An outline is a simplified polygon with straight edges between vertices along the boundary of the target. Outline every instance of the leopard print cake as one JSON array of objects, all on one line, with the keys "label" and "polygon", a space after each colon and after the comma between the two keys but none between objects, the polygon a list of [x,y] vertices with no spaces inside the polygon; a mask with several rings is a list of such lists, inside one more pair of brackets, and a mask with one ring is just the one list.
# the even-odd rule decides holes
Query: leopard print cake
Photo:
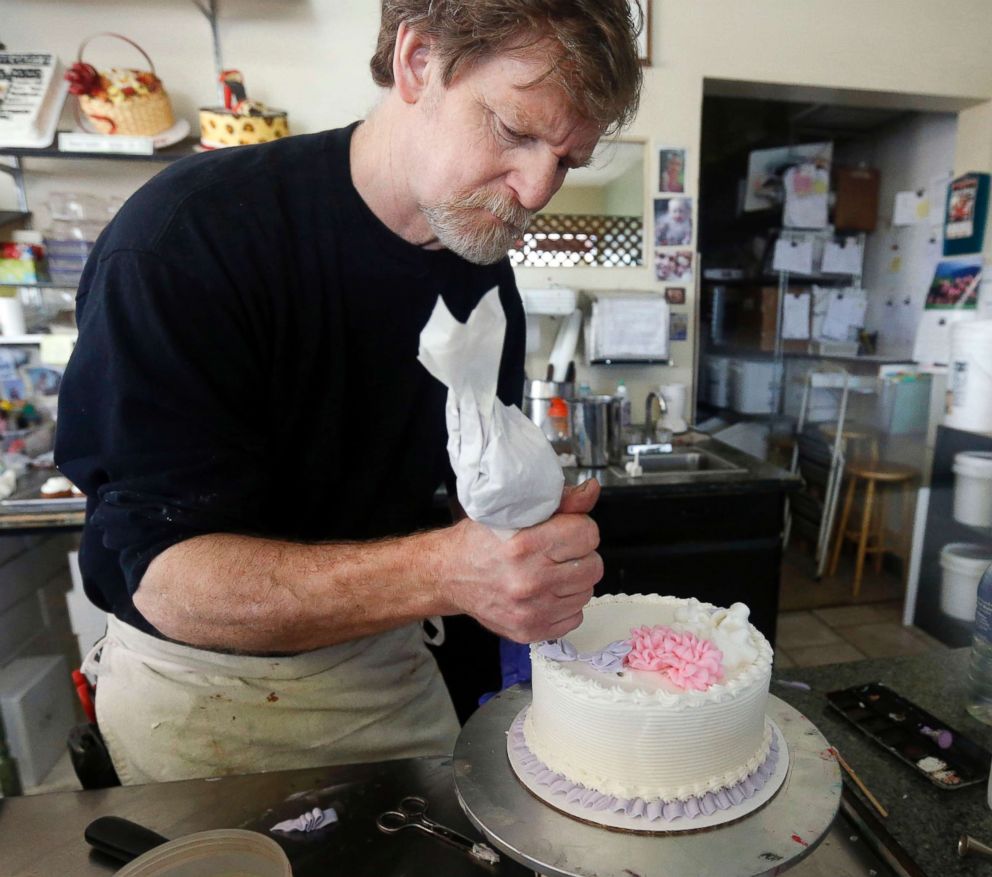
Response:
[{"label": "leopard print cake", "polygon": [[201,108],[199,112],[201,139],[201,145],[208,149],[263,143],[289,136],[288,117],[285,111],[269,108],[260,108],[256,105],[251,105],[246,109],[242,103],[236,110],[219,107]]}]

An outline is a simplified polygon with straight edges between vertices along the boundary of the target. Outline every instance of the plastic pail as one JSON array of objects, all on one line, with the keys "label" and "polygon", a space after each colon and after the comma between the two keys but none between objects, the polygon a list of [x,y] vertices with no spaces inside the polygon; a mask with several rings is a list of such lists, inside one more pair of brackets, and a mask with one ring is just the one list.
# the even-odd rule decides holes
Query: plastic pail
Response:
[{"label": "plastic pail", "polygon": [[948,375],[948,401],[945,425],[959,429],[977,432],[992,432],[992,320],[969,320],[952,323],[950,333],[950,359]]},{"label": "plastic pail", "polygon": [[974,621],[977,602],[977,594],[979,582],[983,574],[992,563],[992,546],[964,543],[951,543],[944,546],[941,551],[940,562],[942,569],[942,578],[940,602],[941,610],[947,615],[968,622]]}]

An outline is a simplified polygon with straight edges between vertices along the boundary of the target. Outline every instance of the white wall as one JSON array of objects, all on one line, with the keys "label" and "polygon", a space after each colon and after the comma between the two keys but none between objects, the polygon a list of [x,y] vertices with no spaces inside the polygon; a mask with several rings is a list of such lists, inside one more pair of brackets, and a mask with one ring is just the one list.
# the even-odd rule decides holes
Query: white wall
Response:
[{"label": "white wall", "polygon": [[838,151],[837,160],[849,166],[861,159],[880,171],[879,219],[876,231],[867,236],[862,284],[869,294],[865,329],[878,332],[878,353],[888,356],[911,358],[916,331],[935,266],[941,252],[942,228],[929,223],[907,226],[892,226],[895,193],[905,191],[930,190],[935,178],[950,176],[954,168],[957,115],[925,113],[915,115],[887,127],[869,142]]},{"label": "white wall", "polygon": [[[657,173],[657,148],[687,147],[687,194],[696,199],[702,94],[706,78],[827,89],[818,95],[838,101],[885,102],[919,109],[976,104],[960,115],[955,170],[992,169],[992,21],[988,0],[802,0],[654,0],[652,7],[652,64],[646,71],[641,110],[628,134],[647,143],[650,158],[645,167],[644,210],[648,217]],[[342,124],[364,114],[377,97],[366,67],[377,35],[378,0],[222,0],[221,30],[226,65],[244,70],[250,92],[259,99],[288,109],[293,129],[300,133]],[[122,0],[0,0],[4,42],[12,49],[52,49],[67,61],[75,57],[81,36],[108,28],[133,37],[152,55],[180,113],[194,122],[196,106],[215,102],[209,30],[190,0],[127,3]],[[37,202],[49,190],[68,187],[98,187],[124,195],[154,171],[154,166],[119,162],[34,162],[30,166],[30,196]],[[661,289],[646,258],[643,269],[520,270],[520,285],[543,286],[549,277],[586,289]],[[696,345],[692,341],[675,344],[676,367],[625,374],[636,406],[650,385],[669,380],[691,381]],[[92,56],[97,63],[125,62],[129,48],[109,45]],[[609,371],[592,383],[605,388],[615,385],[616,372]],[[695,294],[689,291],[690,337],[694,335]],[[10,186],[0,190],[0,205],[13,204]]]}]

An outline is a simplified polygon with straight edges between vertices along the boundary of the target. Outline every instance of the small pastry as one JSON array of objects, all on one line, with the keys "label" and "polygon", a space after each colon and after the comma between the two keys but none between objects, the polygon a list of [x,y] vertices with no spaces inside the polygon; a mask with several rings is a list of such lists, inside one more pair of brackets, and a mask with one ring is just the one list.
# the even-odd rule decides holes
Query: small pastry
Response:
[{"label": "small pastry", "polygon": [[69,480],[63,476],[54,476],[47,479],[42,486],[40,490],[41,496],[46,499],[63,498],[67,498],[73,496],[73,485]]}]

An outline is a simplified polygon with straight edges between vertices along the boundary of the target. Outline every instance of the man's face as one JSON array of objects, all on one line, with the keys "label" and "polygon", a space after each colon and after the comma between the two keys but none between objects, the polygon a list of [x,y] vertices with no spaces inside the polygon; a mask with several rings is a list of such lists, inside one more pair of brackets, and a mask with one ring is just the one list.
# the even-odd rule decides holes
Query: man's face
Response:
[{"label": "man's face", "polygon": [[567,169],[587,164],[602,131],[571,108],[557,85],[543,84],[529,88],[521,87],[545,73],[548,53],[535,47],[525,57],[498,57],[482,62],[460,76],[445,90],[436,71],[428,87],[429,92],[421,103],[420,172],[409,181],[427,227],[442,245],[476,264],[490,264],[501,259],[529,225],[532,214],[544,207],[563,183]]}]

